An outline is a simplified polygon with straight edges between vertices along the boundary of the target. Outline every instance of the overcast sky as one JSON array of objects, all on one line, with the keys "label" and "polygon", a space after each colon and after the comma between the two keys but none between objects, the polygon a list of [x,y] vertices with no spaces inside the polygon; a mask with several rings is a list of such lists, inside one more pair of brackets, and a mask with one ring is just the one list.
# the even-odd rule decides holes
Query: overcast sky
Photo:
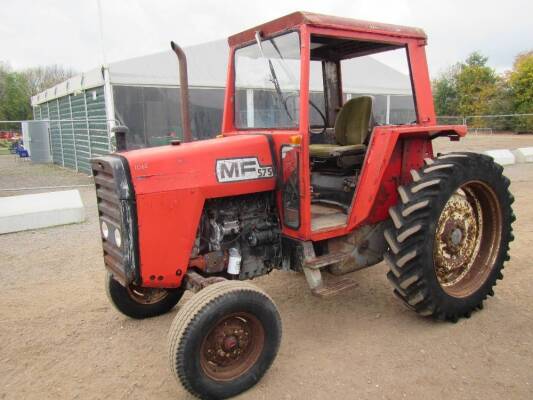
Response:
[{"label": "overcast sky", "polygon": [[[408,0],[240,0],[233,1],[211,0],[101,0],[102,7],[105,54],[108,62],[139,56],[167,49],[171,39],[185,46],[218,39],[297,10],[303,10],[340,16],[422,27],[429,36],[428,57],[430,72],[434,76],[450,65],[465,58],[471,51],[478,50],[489,57],[489,64],[501,72],[510,68],[517,53],[533,49],[533,0],[482,1],[474,0],[442,0],[438,1]],[[15,70],[42,64],[62,64],[82,71],[94,68],[103,61],[98,22],[97,0],[0,0],[0,61],[8,62]]]}]

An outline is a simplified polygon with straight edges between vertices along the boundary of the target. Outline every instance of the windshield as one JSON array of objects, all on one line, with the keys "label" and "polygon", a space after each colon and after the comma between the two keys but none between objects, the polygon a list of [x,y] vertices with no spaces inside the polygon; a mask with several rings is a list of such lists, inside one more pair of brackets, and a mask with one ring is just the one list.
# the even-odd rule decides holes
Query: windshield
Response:
[{"label": "windshield", "polygon": [[277,129],[282,128],[297,128],[299,120],[300,68],[300,47],[299,36],[297,32],[292,32],[272,38],[265,38],[261,40],[261,47],[256,43],[236,50],[235,55],[235,126],[242,129],[255,128]]}]

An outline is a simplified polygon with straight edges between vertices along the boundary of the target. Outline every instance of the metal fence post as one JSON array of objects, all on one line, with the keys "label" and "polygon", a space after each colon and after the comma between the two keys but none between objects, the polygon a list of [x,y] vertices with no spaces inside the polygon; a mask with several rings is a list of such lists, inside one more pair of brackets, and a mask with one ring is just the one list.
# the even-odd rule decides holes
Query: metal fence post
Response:
[{"label": "metal fence post", "polygon": [[57,107],[57,115],[59,132],[61,148],[61,158],[63,168],[65,166],[64,157],[64,150],[63,139],[61,123],[60,107],[59,102],[59,98],[56,99]]},{"label": "metal fence post", "polygon": [[50,153],[52,161],[53,163],[53,154],[52,137],[51,124],[50,119],[51,121],[50,106],[48,101],[46,104],[47,105],[48,115],[48,129],[49,143]]},{"label": "metal fence post", "polygon": [[84,103],[85,116],[86,120],[87,132],[88,145],[89,155],[89,159],[93,158],[92,157],[91,138],[90,134],[90,130],[89,121],[87,104],[86,93],[87,92],[83,91]]},{"label": "metal fence post", "polygon": [[111,154],[112,150],[111,141],[112,128],[116,125],[115,120],[114,96],[113,91],[113,87],[110,81],[110,74],[108,66],[104,65],[103,69],[104,87],[103,85],[104,93],[104,103],[106,118],[106,123],[108,146],[108,150]]},{"label": "metal fence post", "polygon": [[71,120],[72,132],[74,152],[75,164],[76,171],[79,171],[78,164],[77,151],[76,147],[77,147],[76,141],[74,124],[73,117],[71,100],[71,96],[70,94],[66,96],[68,96],[69,104],[70,118]]}]

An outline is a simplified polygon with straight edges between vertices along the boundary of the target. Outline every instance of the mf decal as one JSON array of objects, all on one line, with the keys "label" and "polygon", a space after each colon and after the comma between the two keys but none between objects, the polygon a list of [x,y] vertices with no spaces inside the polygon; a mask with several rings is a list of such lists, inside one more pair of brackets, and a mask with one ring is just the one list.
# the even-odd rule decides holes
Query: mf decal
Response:
[{"label": "mf decal", "polygon": [[272,166],[261,166],[257,158],[255,157],[248,157],[244,158],[217,160],[216,165],[216,170],[217,180],[220,182],[232,182],[248,180],[253,180],[273,177],[273,170]]}]

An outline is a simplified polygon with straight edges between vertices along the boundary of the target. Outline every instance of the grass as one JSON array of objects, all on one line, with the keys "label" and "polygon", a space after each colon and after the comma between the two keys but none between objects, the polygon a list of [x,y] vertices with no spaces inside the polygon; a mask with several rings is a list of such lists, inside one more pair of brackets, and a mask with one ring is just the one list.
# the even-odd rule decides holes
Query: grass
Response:
[{"label": "grass", "polygon": [[6,155],[10,154],[9,151],[10,142],[9,141],[0,139],[0,155]]}]

